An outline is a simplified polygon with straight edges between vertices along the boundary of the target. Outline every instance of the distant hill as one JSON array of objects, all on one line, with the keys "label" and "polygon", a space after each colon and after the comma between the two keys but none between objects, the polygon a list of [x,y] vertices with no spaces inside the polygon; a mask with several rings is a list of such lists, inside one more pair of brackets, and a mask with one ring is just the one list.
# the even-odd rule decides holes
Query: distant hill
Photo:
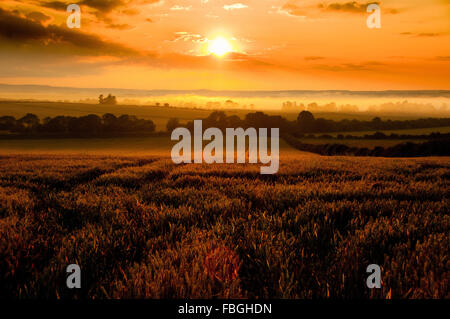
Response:
[{"label": "distant hill", "polygon": [[435,98],[439,97],[450,98],[450,90],[395,90],[373,91],[330,90],[232,90],[156,90],[123,89],[117,88],[89,88],[59,87],[43,85],[20,85],[0,84],[0,94],[5,93],[26,92],[40,94],[47,94],[51,93],[58,94],[88,94],[92,97],[102,93],[109,92],[112,94],[128,97],[160,96],[173,95],[184,95],[188,94],[209,97],[224,97],[222,96],[233,97],[253,98],[270,97],[286,98],[293,97],[322,97],[326,96],[331,98],[339,96],[358,97],[390,97],[413,98]]}]

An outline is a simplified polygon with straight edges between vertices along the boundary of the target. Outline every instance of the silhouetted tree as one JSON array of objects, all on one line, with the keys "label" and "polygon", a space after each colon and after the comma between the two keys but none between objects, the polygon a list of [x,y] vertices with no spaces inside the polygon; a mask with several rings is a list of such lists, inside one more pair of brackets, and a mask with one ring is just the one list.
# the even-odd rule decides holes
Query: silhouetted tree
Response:
[{"label": "silhouetted tree", "polygon": [[176,118],[172,118],[170,119],[169,119],[166,125],[166,128],[168,132],[171,132],[178,127],[180,127],[180,124],[178,119]]},{"label": "silhouetted tree", "polygon": [[64,116],[56,116],[58,117],[46,119],[42,129],[44,132],[55,133],[68,133],[69,131],[69,118]]},{"label": "silhouetted tree", "polygon": [[40,122],[39,118],[36,115],[29,113],[17,121],[18,127],[20,131],[29,133],[34,132],[39,128]]},{"label": "silhouetted tree", "polygon": [[304,111],[300,112],[297,118],[297,123],[301,132],[310,132],[314,130],[315,119],[312,113],[308,111]]},{"label": "silhouetted tree", "polygon": [[0,117],[0,130],[11,131],[15,130],[16,126],[16,119],[12,116],[2,116],[4,117]]},{"label": "silhouetted tree", "polygon": [[380,117],[377,117],[373,118],[371,122],[372,122],[373,128],[373,129],[378,130],[378,129],[382,129],[383,123],[383,122]]},{"label": "silhouetted tree", "polygon": [[118,120],[116,116],[110,113],[107,113],[102,116],[103,128],[103,130],[106,132],[113,132],[117,131]]},{"label": "silhouetted tree", "polygon": [[101,118],[97,115],[93,114],[89,114],[89,115],[77,118],[73,117],[69,119],[69,123],[68,126],[69,132],[77,136],[94,136],[99,134],[102,127],[102,123]]},{"label": "silhouetted tree", "polygon": [[115,96],[112,96],[110,93],[105,99],[102,94],[99,97],[99,104],[106,104],[113,105],[117,104],[117,101]]}]

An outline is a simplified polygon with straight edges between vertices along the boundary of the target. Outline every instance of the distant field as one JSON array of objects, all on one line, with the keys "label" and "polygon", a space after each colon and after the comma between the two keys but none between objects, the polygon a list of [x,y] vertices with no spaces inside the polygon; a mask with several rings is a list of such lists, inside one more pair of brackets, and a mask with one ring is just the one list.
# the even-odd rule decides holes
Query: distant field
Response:
[{"label": "distant field", "polygon": [[[313,156],[302,155],[281,162],[279,174],[268,176],[259,175],[259,165],[204,165],[198,164],[176,165],[170,160],[154,157],[66,156],[65,155],[0,156],[0,298],[7,298],[352,298],[449,298],[448,261],[450,222],[449,184],[450,158],[397,159]],[[66,266],[76,262],[82,269],[81,289],[66,289]],[[366,268],[370,263],[381,266],[382,289],[368,289]]]},{"label": "distant field", "polygon": [[311,139],[306,138],[300,139],[303,143],[314,144],[342,144],[347,145],[351,147],[369,148],[370,149],[378,146],[385,147],[390,147],[398,144],[407,142],[418,143],[425,142],[425,140],[414,139],[402,140],[398,139],[388,140],[371,140],[345,139],[341,140],[335,139]]},{"label": "distant field", "polygon": [[[135,137],[117,138],[75,138],[53,139],[0,139],[0,154],[43,154],[47,153],[64,154],[80,154],[103,155],[128,156],[148,155],[159,156],[170,156],[171,148],[177,141],[171,141],[170,136],[164,136],[160,137],[145,137],[139,138]],[[344,144],[353,147],[367,148],[371,149],[378,146],[385,147],[390,147],[402,143],[409,142],[418,143],[425,142],[425,140],[416,139],[400,140],[402,139],[371,140],[345,139],[341,140],[335,139],[314,139],[304,138],[300,139],[303,143],[314,144]],[[304,153],[295,149],[286,143],[284,139],[280,139],[280,154],[287,155],[291,153],[295,154]],[[205,140],[204,145],[208,144]]]},{"label": "distant field", "polygon": [[0,139],[0,154],[21,153],[39,153],[76,154],[78,153],[87,154],[106,154],[127,156],[130,155],[143,155],[150,154],[164,156],[170,156],[170,151],[173,144],[169,137],[147,137],[143,138],[94,138],[46,139],[26,139],[8,140]]},{"label": "distant field", "polygon": [[[123,138],[87,138],[51,139],[0,139],[0,154],[41,154],[45,153],[68,154],[114,155],[124,156],[139,155],[170,156],[172,147],[178,141],[171,141],[170,136],[164,137]],[[288,145],[282,138],[280,141],[280,153],[287,154],[291,153],[298,154],[303,153]]]},{"label": "distant field", "polygon": [[[450,127],[448,126],[446,127],[423,128],[414,129],[392,130],[379,130],[377,131],[382,132],[387,135],[393,134],[416,135],[426,135],[438,132],[442,134],[450,133]],[[363,136],[367,134],[371,135],[377,132],[376,130],[372,131],[361,131],[345,132],[341,132],[323,133],[328,135],[335,136],[341,134],[345,136],[347,134],[355,136]],[[314,135],[321,135],[323,134],[317,133]]]},{"label": "distant field", "polygon": [[[370,121],[375,117],[379,117],[385,120],[389,119],[394,120],[412,120],[422,118],[431,117],[427,115],[419,115],[415,114],[413,115],[392,113],[384,114],[365,112],[350,113],[340,112],[313,112],[315,118],[323,118],[338,121],[346,119],[353,119],[363,121]],[[266,114],[272,114],[283,115],[287,119],[292,121],[297,119],[299,112],[274,111],[270,111]]]}]

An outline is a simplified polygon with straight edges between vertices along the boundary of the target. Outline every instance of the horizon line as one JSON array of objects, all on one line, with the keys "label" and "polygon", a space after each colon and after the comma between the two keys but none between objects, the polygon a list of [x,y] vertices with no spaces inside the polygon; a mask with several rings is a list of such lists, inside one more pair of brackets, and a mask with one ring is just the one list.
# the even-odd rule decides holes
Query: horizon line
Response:
[{"label": "horizon line", "polygon": [[146,95],[165,95],[188,94],[195,94],[207,96],[223,96],[248,97],[265,97],[274,96],[278,97],[309,94],[337,94],[359,96],[393,96],[416,97],[443,97],[450,98],[450,90],[444,89],[435,89],[431,90],[427,89],[415,90],[394,90],[390,89],[384,90],[352,90],[332,89],[310,90],[297,89],[277,90],[246,90],[192,89],[140,89],[118,88],[97,87],[93,88],[64,86],[59,86],[32,84],[14,84],[0,83],[0,91],[6,91],[6,88],[13,89],[37,89],[49,91],[53,90],[60,91],[64,90],[77,91],[108,91],[104,93],[116,93]]}]

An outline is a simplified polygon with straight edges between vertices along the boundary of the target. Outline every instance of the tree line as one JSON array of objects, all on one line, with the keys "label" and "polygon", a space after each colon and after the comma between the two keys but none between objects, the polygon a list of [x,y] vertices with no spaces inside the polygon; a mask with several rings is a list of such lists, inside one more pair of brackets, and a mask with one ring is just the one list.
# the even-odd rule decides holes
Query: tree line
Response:
[{"label": "tree line", "polygon": [[43,134],[69,136],[87,136],[91,137],[109,135],[114,135],[132,133],[151,133],[155,131],[155,125],[152,120],[139,119],[135,116],[129,115],[122,115],[117,117],[109,113],[100,116],[93,114],[78,117],[68,116],[47,117],[42,120],[35,114],[28,113],[20,119],[16,119],[12,116],[6,116],[0,117],[0,131],[4,131],[27,135],[36,135]]},{"label": "tree line", "polygon": [[[305,137],[305,134],[318,133],[389,130],[400,129],[412,129],[450,126],[450,118],[429,118],[413,120],[383,120],[377,117],[369,121],[353,120],[346,119],[338,121],[319,118],[315,118],[313,114],[307,111],[300,112],[296,120],[291,121],[279,115],[269,115],[262,112],[249,113],[242,119],[236,115],[228,115],[222,111],[214,111],[207,118],[203,119],[203,128],[216,127],[223,130],[227,128],[249,127],[260,128],[270,128],[275,127],[280,128],[280,134],[287,134],[297,137]],[[59,134],[66,136],[89,136],[122,135],[133,133],[152,133],[156,130],[153,120],[140,119],[132,115],[126,115],[116,116],[110,113],[100,116],[93,114],[78,117],[68,116],[47,117],[42,120],[35,114],[29,113],[18,119],[12,116],[6,116],[0,117],[0,131],[15,133],[24,135]],[[171,118],[167,123],[166,128],[169,133],[175,128],[183,126],[193,130],[193,120],[182,125],[177,118]],[[375,138],[389,138],[381,132]]]},{"label": "tree line", "polygon": [[450,142],[450,138],[448,137],[438,140],[431,140],[421,143],[414,143],[410,142],[402,143],[389,147],[377,146],[371,149],[364,147],[354,147],[343,144],[334,143],[320,144],[313,144],[305,143],[291,135],[284,135],[283,137],[286,142],[293,147],[299,150],[309,152],[330,156],[334,155],[347,156],[363,156],[386,157],[412,157],[435,156],[450,156],[450,149],[448,146]]},{"label": "tree line", "polygon": [[[296,120],[290,121],[279,115],[268,115],[262,112],[248,113],[243,120],[236,115],[227,116],[225,112],[221,111],[213,111],[207,118],[203,119],[203,128],[216,127],[223,130],[228,127],[233,128],[241,127],[246,128],[250,127],[259,128],[267,128],[276,127],[280,128],[280,133],[289,134],[299,137],[303,137],[308,133],[322,133],[360,131],[373,131],[403,129],[412,129],[450,126],[450,118],[428,118],[412,120],[386,120],[376,117],[369,121],[353,120],[345,119],[338,121],[321,118],[316,119],[312,113],[308,111],[304,111],[300,112]],[[176,127],[181,126],[177,119],[171,119],[167,124],[168,132]],[[184,125],[184,126],[191,130],[193,129],[193,120]]]}]

